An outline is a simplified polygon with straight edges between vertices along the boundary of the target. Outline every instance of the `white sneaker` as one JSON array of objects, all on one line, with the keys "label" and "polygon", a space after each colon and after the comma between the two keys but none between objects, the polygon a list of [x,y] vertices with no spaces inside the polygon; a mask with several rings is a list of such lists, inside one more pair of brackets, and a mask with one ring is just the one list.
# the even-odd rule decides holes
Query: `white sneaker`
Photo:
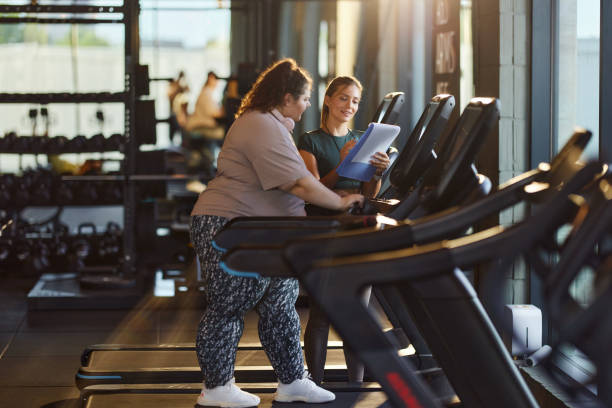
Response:
[{"label": "white sneaker", "polygon": [[289,402],[300,401],[308,403],[320,403],[329,402],[335,400],[335,394],[316,385],[309,377],[306,370],[302,379],[298,379],[289,384],[283,384],[280,381],[275,395],[274,400],[280,402]]},{"label": "white sneaker", "polygon": [[226,408],[241,408],[256,407],[260,402],[260,398],[257,396],[241,390],[238,386],[235,385],[235,379],[233,378],[223,385],[208,389],[204,386],[197,400],[197,405],[204,407],[212,406]]}]

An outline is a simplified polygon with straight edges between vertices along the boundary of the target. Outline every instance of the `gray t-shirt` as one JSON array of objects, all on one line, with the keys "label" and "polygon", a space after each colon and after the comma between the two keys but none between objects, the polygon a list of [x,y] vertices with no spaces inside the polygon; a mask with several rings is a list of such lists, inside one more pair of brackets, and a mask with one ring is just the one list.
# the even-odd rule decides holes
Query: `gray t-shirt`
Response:
[{"label": "gray t-shirt", "polygon": [[305,215],[303,200],[294,195],[284,192],[277,187],[311,175],[298,152],[290,133],[278,119],[268,112],[250,111],[240,116],[231,127],[226,136],[221,152],[218,157],[218,169],[216,177],[210,181],[206,189],[201,194],[192,211],[192,215],[215,215],[230,219],[240,216],[300,216]]}]

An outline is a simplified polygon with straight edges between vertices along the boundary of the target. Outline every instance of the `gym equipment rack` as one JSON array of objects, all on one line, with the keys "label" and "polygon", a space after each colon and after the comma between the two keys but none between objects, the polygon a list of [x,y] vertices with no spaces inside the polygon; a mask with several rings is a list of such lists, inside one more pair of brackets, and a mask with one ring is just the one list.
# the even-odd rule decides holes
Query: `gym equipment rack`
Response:
[{"label": "gym equipment rack", "polygon": [[[90,308],[129,307],[137,303],[142,293],[142,278],[138,275],[135,260],[135,246],[136,181],[132,177],[136,172],[136,154],[138,150],[138,144],[135,140],[136,126],[136,101],[142,92],[138,92],[137,79],[139,68],[139,16],[140,6],[138,1],[123,0],[122,4],[118,6],[76,5],[57,4],[41,5],[32,4],[20,5],[0,5],[0,13],[24,14],[16,16],[0,16],[0,23],[7,24],[33,23],[50,24],[123,24],[125,37],[124,52],[124,90],[119,92],[75,93],[0,93],[0,103],[124,103],[124,128],[121,150],[123,154],[123,174],[119,177],[123,185],[123,254],[120,264],[120,271],[122,276],[134,279],[136,283],[135,287],[128,290],[82,291],[76,279],[76,274],[43,274],[28,296],[28,308],[33,309],[64,308],[86,307]],[[72,14],[62,19],[59,14]]]}]

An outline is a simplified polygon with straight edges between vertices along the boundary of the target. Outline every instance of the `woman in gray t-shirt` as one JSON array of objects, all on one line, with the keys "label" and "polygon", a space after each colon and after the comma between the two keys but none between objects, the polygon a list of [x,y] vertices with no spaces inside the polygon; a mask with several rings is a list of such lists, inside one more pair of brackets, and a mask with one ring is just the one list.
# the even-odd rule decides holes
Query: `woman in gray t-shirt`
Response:
[{"label": "woman in gray t-shirt", "polygon": [[259,317],[259,333],[261,342],[279,379],[275,401],[329,402],[335,398],[334,394],[315,385],[305,373],[300,342],[300,322],[295,307],[299,286],[295,279],[279,278],[250,278],[230,275],[219,267],[220,253],[211,245],[214,235],[231,219],[238,216],[267,216],[304,215],[304,200],[330,209],[345,210],[354,204],[363,202],[363,195],[352,194],[341,197],[316,180],[307,169],[296,148],[290,133],[295,123],[310,104],[311,80],[309,74],[291,59],[284,59],[274,64],[261,74],[243,100],[235,121],[227,134],[219,157],[217,174],[200,196],[192,212],[191,238],[203,269],[208,307],[199,325],[196,341],[197,357],[204,376],[204,387],[196,403],[202,406],[222,406],[231,407],[254,406],[259,403],[259,397],[241,390],[234,384],[233,373],[237,348],[243,330],[245,313],[255,307]]}]

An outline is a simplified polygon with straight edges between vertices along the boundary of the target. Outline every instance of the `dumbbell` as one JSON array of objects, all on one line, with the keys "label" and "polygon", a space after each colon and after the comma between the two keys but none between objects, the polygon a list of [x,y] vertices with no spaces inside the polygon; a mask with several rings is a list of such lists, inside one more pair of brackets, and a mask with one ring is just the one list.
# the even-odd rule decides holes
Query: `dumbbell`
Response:
[{"label": "dumbbell", "polygon": [[105,263],[117,263],[121,256],[122,250],[122,231],[120,227],[116,222],[111,221],[107,223],[106,229],[98,244],[98,252],[100,260]]},{"label": "dumbbell", "polygon": [[118,133],[115,133],[106,139],[105,144],[105,150],[108,151],[120,151],[123,143],[123,135]]},{"label": "dumbbell", "polygon": [[22,264],[30,257],[31,253],[31,244],[30,240],[24,238],[20,238],[16,240],[15,245],[13,249],[13,256],[17,262],[17,263]]},{"label": "dumbbell", "polygon": [[100,201],[105,204],[119,204],[123,202],[123,187],[121,183],[116,181],[109,181],[107,182],[101,182],[99,186],[98,192]]},{"label": "dumbbell", "polygon": [[1,240],[0,241],[0,265],[2,265],[6,263],[10,255],[11,251],[11,241],[8,239],[3,239]]},{"label": "dumbbell", "polygon": [[12,174],[2,174],[0,177],[0,208],[8,208],[11,203],[12,199],[12,190],[17,178]]},{"label": "dumbbell", "polygon": [[0,209],[4,209],[9,208],[9,206],[11,202],[12,196],[11,192],[7,187],[6,185],[0,183]]},{"label": "dumbbell", "polygon": [[62,135],[61,135],[50,138],[47,144],[47,149],[49,153],[53,154],[57,154],[65,152],[67,150],[67,146],[69,139]]},{"label": "dumbbell", "polygon": [[[75,270],[79,270],[83,268],[85,261],[89,258],[92,251],[91,237],[96,236],[96,229],[94,223],[83,223],[78,226],[77,234],[70,247],[70,257],[72,266]],[[89,229],[89,233],[85,232]]]},{"label": "dumbbell", "polygon": [[50,265],[50,250],[45,240],[39,238],[31,242],[31,254],[29,258],[28,267],[30,267],[36,272],[41,272],[49,269]]},{"label": "dumbbell", "polygon": [[13,146],[15,142],[18,137],[16,133],[13,130],[5,135],[3,139],[6,146],[5,147],[8,152],[10,152],[14,150]]},{"label": "dumbbell", "polygon": [[62,181],[61,176],[57,178],[53,188],[54,194],[54,202],[60,205],[71,205],[74,201],[74,193],[73,188],[74,182],[68,181]]},{"label": "dumbbell", "polygon": [[65,152],[77,153],[86,151],[87,147],[87,138],[83,135],[78,135],[73,138],[68,140],[65,147]]},{"label": "dumbbell", "polygon": [[88,141],[88,145],[89,149],[87,150],[94,152],[101,152],[105,150],[106,140],[106,139],[102,133],[97,133],[92,136]]},{"label": "dumbbell", "polygon": [[74,197],[74,201],[79,204],[90,205],[94,205],[99,203],[99,197],[96,184],[91,182],[84,182],[80,181],[73,184]]},{"label": "dumbbell", "polygon": [[0,137],[0,152],[10,152],[12,144],[13,138],[17,135],[13,132],[10,132],[5,134],[1,139]]},{"label": "dumbbell", "polygon": [[11,190],[16,182],[17,178],[14,174],[6,173],[4,174],[0,174],[0,185],[5,185],[7,189]]},{"label": "dumbbell", "polygon": [[57,271],[63,271],[68,269],[69,265],[68,256],[70,248],[65,236],[55,236],[50,246],[51,252],[50,259],[52,267]]},{"label": "dumbbell", "polygon": [[33,204],[38,205],[47,205],[51,203],[52,195],[52,191],[54,183],[54,175],[49,170],[43,169],[39,169],[36,174],[34,180],[30,185],[30,198]]},{"label": "dumbbell", "polygon": [[31,152],[41,154],[48,153],[49,148],[48,148],[50,140],[50,138],[46,136],[37,136],[32,138],[31,145]]},{"label": "dumbbell", "polygon": [[34,138],[31,136],[17,136],[13,141],[12,146],[12,150],[18,153],[27,153],[32,152],[34,145]]},{"label": "dumbbell", "polygon": [[30,188],[29,184],[25,181],[23,177],[16,180],[15,186],[13,190],[13,197],[12,201],[13,205],[13,208],[17,208],[20,209],[26,207],[30,202],[30,192],[29,188]]},{"label": "dumbbell", "polygon": [[7,152],[9,144],[8,145],[8,140],[6,139],[6,135],[2,137],[0,137],[0,152]]}]

